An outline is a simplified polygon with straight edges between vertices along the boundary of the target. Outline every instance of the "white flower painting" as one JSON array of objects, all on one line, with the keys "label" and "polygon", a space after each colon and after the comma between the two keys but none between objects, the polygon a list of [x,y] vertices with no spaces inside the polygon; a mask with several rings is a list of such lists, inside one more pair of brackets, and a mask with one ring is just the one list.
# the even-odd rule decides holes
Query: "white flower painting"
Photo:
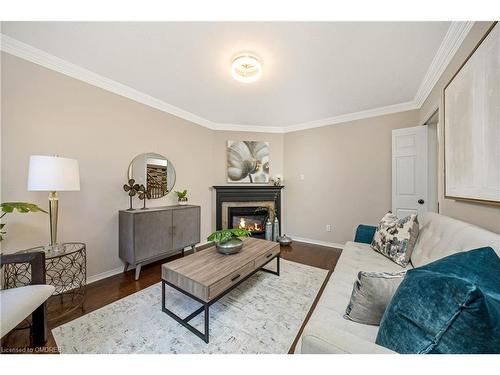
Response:
[{"label": "white flower painting", "polygon": [[253,141],[233,141],[229,140],[227,143],[227,181],[233,183],[269,183],[269,142]]}]

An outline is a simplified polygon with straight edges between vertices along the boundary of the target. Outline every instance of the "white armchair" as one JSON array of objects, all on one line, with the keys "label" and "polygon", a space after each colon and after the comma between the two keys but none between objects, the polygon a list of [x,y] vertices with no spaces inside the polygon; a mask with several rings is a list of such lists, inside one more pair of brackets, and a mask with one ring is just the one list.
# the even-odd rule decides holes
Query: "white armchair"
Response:
[{"label": "white armchair", "polygon": [[32,327],[32,346],[42,346],[47,341],[47,327],[46,306],[45,302],[53,293],[55,289],[52,285],[46,285],[45,272],[45,254],[41,252],[32,253],[1,255],[0,265],[15,263],[29,263],[31,267],[31,285],[9,289],[0,290],[0,331],[2,338],[32,313],[33,322]]}]

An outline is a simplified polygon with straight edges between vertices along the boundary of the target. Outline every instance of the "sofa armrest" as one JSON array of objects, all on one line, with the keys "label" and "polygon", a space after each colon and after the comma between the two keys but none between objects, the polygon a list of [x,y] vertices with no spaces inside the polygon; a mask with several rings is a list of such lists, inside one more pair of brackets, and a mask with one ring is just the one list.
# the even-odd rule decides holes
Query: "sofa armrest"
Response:
[{"label": "sofa armrest", "polygon": [[377,228],[376,226],[366,225],[361,224],[357,226],[354,242],[370,244],[372,241]]},{"label": "sofa armrest", "polygon": [[41,252],[24,253],[1,255],[0,258],[0,265],[8,264],[21,263],[29,263],[31,268],[31,285],[42,284],[46,284],[45,261],[45,253],[40,251]]},{"label": "sofa armrest", "polygon": [[328,329],[321,332],[307,333],[302,336],[300,346],[301,344],[300,350],[296,351],[302,354],[397,354],[396,352],[384,347],[360,338],[347,332],[340,330],[336,330],[328,335]]}]

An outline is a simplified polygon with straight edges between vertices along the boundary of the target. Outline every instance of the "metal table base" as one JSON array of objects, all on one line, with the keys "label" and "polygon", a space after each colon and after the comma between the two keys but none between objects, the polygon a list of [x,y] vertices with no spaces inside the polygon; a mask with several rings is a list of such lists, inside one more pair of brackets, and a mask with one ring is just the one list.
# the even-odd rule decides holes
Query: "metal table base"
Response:
[{"label": "metal table base", "polygon": [[[271,258],[260,267],[253,271],[235,284],[208,302],[201,299],[187,292],[167,281],[162,280],[162,311],[171,317],[201,339],[208,343],[209,343],[209,307],[214,303],[259,271],[267,272],[279,276],[280,274],[280,254],[278,254]],[[165,293],[166,289],[166,284],[194,300],[202,304],[202,306],[184,318],[180,317],[172,311],[165,307],[166,297]],[[204,311],[204,331],[203,333],[189,323],[192,319],[202,313]],[[277,260],[277,270],[275,271],[263,268],[269,263],[275,259]]]}]

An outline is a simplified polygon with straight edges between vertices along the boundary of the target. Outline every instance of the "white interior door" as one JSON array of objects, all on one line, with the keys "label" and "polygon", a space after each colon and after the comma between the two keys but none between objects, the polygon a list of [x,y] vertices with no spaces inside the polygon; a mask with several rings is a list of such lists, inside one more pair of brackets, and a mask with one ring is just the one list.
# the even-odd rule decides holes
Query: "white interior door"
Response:
[{"label": "white interior door", "polygon": [[392,131],[392,212],[396,214],[400,219],[414,213],[419,214],[428,210],[428,130],[427,126],[417,126],[417,127],[398,129]]}]

